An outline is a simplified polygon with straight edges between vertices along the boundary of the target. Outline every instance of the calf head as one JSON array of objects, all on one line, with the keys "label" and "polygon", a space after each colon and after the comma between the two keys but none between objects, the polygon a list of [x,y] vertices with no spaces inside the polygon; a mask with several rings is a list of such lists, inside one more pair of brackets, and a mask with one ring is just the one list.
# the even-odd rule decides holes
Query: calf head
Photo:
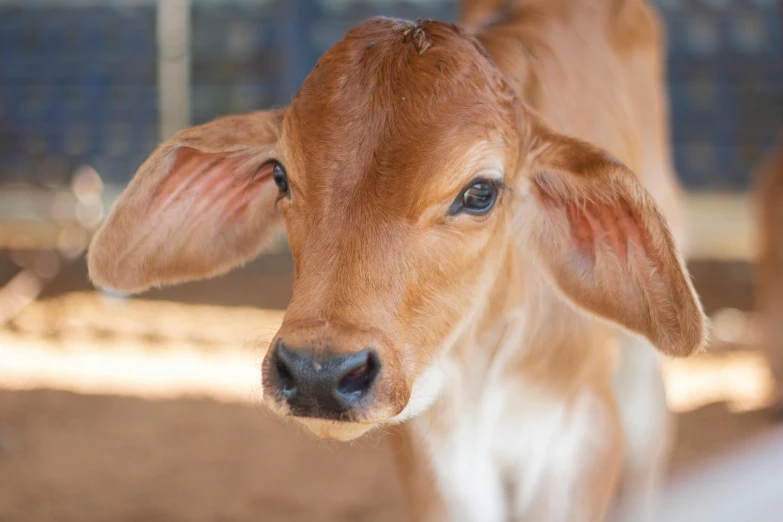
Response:
[{"label": "calf head", "polygon": [[258,255],[273,230],[284,224],[295,266],[294,296],[263,363],[264,401],[278,414],[295,416],[320,436],[351,440],[376,425],[414,415],[435,397],[410,401],[416,380],[488,304],[490,288],[502,283],[500,268],[514,256],[527,255],[563,298],[592,314],[643,335],[666,354],[687,355],[702,345],[705,320],[666,225],[651,199],[626,168],[592,146],[552,132],[520,100],[477,42],[453,26],[435,22],[408,23],[387,19],[373,19],[353,29],[321,58],[289,106],[280,110],[224,118],[182,131],[161,146],[142,166],[95,237],[89,255],[90,274],[96,285],[131,292],[220,274]]}]

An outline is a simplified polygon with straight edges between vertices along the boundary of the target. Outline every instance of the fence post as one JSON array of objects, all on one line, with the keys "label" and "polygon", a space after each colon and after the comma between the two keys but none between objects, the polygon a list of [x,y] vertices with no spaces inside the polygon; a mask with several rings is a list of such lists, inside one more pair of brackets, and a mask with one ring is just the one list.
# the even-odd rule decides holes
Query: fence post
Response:
[{"label": "fence post", "polygon": [[190,0],[158,0],[157,9],[158,85],[159,107],[159,140],[166,140],[179,130],[190,125]]}]

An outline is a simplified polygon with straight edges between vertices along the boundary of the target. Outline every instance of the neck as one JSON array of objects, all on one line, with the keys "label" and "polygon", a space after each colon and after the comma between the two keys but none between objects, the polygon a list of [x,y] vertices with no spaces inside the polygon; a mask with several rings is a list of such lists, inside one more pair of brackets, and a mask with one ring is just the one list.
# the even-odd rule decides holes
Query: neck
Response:
[{"label": "neck", "polygon": [[586,386],[609,384],[612,356],[612,336],[610,327],[590,317],[567,302],[552,285],[528,254],[515,245],[509,245],[488,295],[478,321],[458,341],[450,354],[463,377],[480,385],[481,381],[507,377],[520,378],[529,383],[546,388],[559,395],[572,395]]}]

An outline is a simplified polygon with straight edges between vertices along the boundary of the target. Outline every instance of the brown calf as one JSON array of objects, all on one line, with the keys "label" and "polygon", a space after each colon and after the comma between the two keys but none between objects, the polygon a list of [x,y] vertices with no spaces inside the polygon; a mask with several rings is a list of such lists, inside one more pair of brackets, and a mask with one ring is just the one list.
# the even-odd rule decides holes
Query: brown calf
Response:
[{"label": "brown calf", "polygon": [[623,472],[623,489],[642,494],[654,484],[666,446],[666,410],[653,346],[668,355],[685,356],[699,350],[705,340],[705,320],[664,215],[677,219],[676,186],[668,155],[659,30],[646,4],[634,0],[582,2],[518,1],[501,19],[471,35],[454,26],[432,21],[412,23],[377,17],[352,29],[320,59],[289,106],[280,110],[225,118],[180,132],[160,147],[142,166],[94,239],[89,256],[90,277],[100,286],[129,291],[218,275],[258,255],[273,230],[284,224],[295,266],[294,296],[263,364],[264,401],[275,413],[296,418],[321,437],[351,440],[374,428],[408,421],[392,436],[413,520],[533,521],[596,521],[604,518]]}]

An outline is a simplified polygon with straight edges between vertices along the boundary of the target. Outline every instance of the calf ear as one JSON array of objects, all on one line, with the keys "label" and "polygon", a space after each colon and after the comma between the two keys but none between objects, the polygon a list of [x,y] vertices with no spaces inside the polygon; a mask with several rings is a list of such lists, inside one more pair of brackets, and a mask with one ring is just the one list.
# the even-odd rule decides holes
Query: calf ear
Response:
[{"label": "calf ear", "polygon": [[278,140],[281,112],[258,112],[253,114],[226,117],[182,131],[160,146],[140,168],[94,237],[88,255],[89,276],[97,286],[128,292],[139,292],[152,287],[215,276],[247,261],[258,255],[279,219],[274,207],[279,191],[272,178],[274,150]]},{"label": "calf ear", "polygon": [[687,356],[701,348],[706,341],[707,322],[681,257],[666,223],[652,198],[641,185],[631,171],[597,148],[574,139],[548,132],[539,136],[531,154],[532,170],[524,182],[528,183],[533,196],[526,212],[525,237],[538,260],[557,288],[570,300],[581,308],[644,336],[661,351],[669,355]]}]

